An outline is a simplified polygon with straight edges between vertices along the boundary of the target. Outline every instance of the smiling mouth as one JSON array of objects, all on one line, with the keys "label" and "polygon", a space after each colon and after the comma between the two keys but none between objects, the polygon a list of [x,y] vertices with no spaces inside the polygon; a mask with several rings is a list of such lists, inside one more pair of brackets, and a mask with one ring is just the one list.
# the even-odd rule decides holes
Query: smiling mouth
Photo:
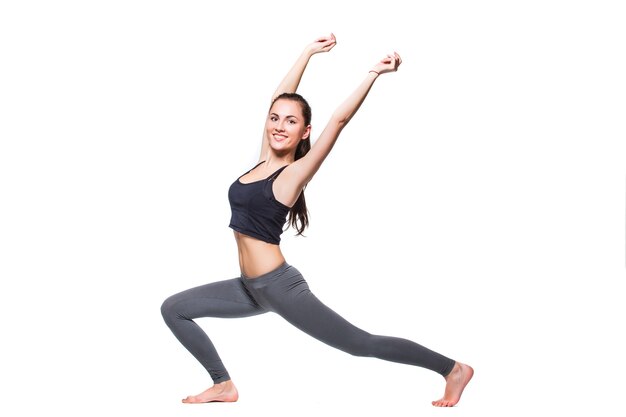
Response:
[{"label": "smiling mouth", "polygon": [[274,139],[277,141],[282,141],[286,139],[287,137],[288,136],[277,134],[273,134]]}]

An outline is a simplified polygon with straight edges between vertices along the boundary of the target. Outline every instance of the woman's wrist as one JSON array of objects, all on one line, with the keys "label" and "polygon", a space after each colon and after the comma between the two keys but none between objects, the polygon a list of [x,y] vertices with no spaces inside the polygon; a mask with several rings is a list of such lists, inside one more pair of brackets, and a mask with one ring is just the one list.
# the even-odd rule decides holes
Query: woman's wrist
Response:
[{"label": "woman's wrist", "polygon": [[315,45],[307,45],[304,50],[303,53],[307,55],[309,58],[317,54],[321,51],[316,48]]},{"label": "woman's wrist", "polygon": [[303,58],[307,60],[311,58],[315,53],[309,44],[302,50],[301,54],[301,58]]},{"label": "woman's wrist", "polygon": [[377,71],[375,70],[371,70],[368,72],[368,76],[370,74],[374,74],[375,77],[377,77],[381,74]]}]

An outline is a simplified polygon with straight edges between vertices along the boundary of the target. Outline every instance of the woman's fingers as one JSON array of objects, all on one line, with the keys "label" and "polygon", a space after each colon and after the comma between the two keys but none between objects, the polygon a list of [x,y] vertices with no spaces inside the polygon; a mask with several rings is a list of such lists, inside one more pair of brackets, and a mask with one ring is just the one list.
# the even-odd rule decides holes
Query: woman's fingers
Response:
[{"label": "woman's fingers", "polygon": [[394,51],[393,53],[388,53],[385,57],[381,59],[377,66],[380,73],[393,71],[397,71],[398,67],[402,63],[402,59],[398,53]]},{"label": "woman's fingers", "polygon": [[330,36],[325,36],[321,37],[316,40],[318,42],[336,42],[336,39],[333,33],[331,33]]},{"label": "woman's fingers", "polygon": [[388,54],[387,57],[387,64],[391,64],[392,65],[394,70],[398,70],[397,69],[402,62],[402,60],[399,54],[398,53],[394,51],[393,54]]},{"label": "woman's fingers", "polygon": [[330,36],[321,37],[316,40],[315,42],[319,51],[327,51],[333,48],[336,43],[336,39],[333,33],[331,33]]},{"label": "woman's fingers", "polygon": [[397,52],[394,51],[394,55],[397,61],[397,65],[399,66],[402,62],[402,60],[400,56]]}]

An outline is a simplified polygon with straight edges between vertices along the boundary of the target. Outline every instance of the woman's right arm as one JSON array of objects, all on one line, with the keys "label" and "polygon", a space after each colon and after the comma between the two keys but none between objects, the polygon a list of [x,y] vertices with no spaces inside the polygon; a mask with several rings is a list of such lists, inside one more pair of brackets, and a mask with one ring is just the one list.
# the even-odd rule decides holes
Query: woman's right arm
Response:
[{"label": "woman's right arm", "polygon": [[311,56],[317,53],[330,51],[336,44],[336,37],[331,32],[330,36],[317,38],[313,43],[306,46],[297,60],[278,86],[272,97],[272,101],[278,96],[283,93],[295,93]]},{"label": "woman's right arm", "polygon": [[[331,32],[330,36],[321,37],[305,47],[301,54],[281,82],[272,96],[271,103],[281,94],[286,93],[295,93],[297,89],[310,58],[315,54],[322,52],[329,52],[336,44],[336,37]],[[262,147],[259,161],[263,160],[266,155],[268,145],[264,130],[262,138]]]}]

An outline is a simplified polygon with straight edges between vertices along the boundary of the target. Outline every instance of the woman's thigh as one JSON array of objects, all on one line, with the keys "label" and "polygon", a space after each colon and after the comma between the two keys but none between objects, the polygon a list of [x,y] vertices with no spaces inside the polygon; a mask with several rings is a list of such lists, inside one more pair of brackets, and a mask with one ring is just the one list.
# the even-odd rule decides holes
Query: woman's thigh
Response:
[{"label": "woman's thigh", "polygon": [[186,290],[169,297],[163,304],[163,309],[171,312],[182,318],[189,319],[204,317],[231,318],[254,316],[267,311],[256,302],[239,278],[235,278],[203,285]]}]

